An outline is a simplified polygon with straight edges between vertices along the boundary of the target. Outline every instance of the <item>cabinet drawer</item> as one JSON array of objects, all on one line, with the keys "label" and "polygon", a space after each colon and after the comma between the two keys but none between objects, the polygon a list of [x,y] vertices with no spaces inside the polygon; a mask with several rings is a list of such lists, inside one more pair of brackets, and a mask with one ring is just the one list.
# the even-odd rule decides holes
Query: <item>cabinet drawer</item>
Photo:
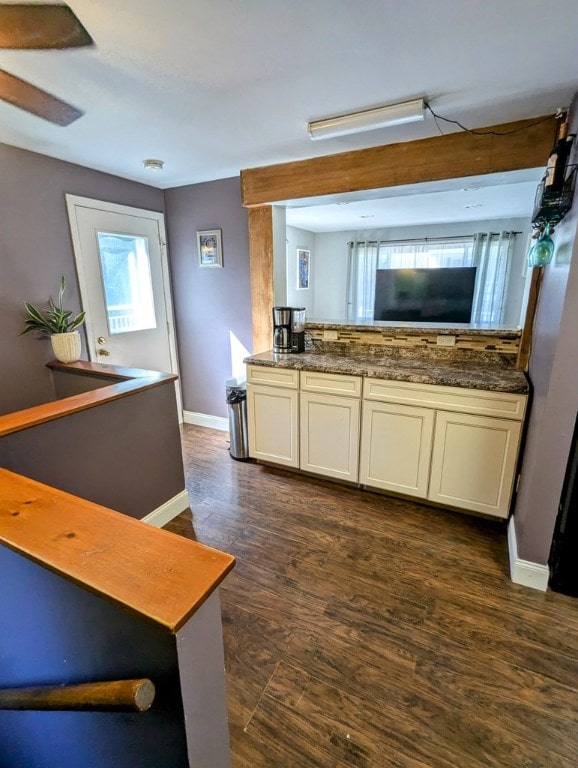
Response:
[{"label": "cabinet drawer", "polygon": [[253,384],[260,384],[270,386],[275,386],[293,389],[298,389],[299,383],[299,370],[284,369],[275,367],[247,365],[247,382]]},{"label": "cabinet drawer", "polygon": [[370,378],[365,378],[364,383],[364,391],[363,395],[365,399],[383,402],[393,402],[409,405],[425,406],[446,411],[493,416],[521,421],[524,417],[527,395],[493,392],[489,391],[392,381]]},{"label": "cabinet drawer", "polygon": [[354,376],[339,374],[320,373],[309,371],[301,371],[300,385],[301,391],[331,394],[343,396],[347,396],[360,398],[362,389],[362,378],[358,376]]}]

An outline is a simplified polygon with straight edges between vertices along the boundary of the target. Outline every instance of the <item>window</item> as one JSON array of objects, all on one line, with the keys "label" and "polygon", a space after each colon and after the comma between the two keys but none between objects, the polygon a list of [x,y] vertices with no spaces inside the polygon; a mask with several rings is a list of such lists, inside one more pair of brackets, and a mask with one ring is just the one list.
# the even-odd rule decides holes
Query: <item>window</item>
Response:
[{"label": "window", "polygon": [[109,331],[111,335],[156,328],[156,323],[148,247],[148,242],[146,237],[98,232],[97,237],[107,312]]},{"label": "window", "polygon": [[377,269],[464,267],[477,266],[472,323],[501,324],[515,235],[515,231],[498,233],[479,233],[472,236],[392,241],[366,241],[350,243],[348,283],[348,320],[373,320],[375,293],[375,273]]},{"label": "window", "polygon": [[383,242],[379,242],[378,263],[378,269],[399,268],[428,268],[451,267],[464,267],[473,266],[474,237],[443,240],[434,240]]}]

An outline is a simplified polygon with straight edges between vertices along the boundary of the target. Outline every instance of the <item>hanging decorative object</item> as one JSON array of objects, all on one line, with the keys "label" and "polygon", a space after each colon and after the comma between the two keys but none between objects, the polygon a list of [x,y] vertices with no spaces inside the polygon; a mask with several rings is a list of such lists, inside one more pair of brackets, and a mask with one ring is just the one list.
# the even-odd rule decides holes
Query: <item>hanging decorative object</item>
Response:
[{"label": "hanging decorative object", "polygon": [[575,135],[568,133],[569,128],[567,111],[561,110],[558,116],[558,125],[555,142],[549,156],[545,173],[538,187],[532,219],[533,225],[541,234],[548,223],[551,229],[564,218],[572,206],[578,165],[569,163]]},{"label": "hanging decorative object", "polygon": [[554,243],[550,235],[553,230],[548,222],[540,231],[538,238],[528,253],[528,263],[530,267],[541,267],[550,263],[554,253]]},{"label": "hanging decorative object", "polygon": [[555,246],[551,237],[555,227],[565,216],[572,207],[578,165],[569,163],[575,135],[569,134],[568,110],[559,110],[557,114],[558,122],[555,141],[549,156],[545,173],[538,186],[532,218],[532,224],[536,241],[529,251],[527,259],[530,267],[542,267],[550,263],[554,254]]}]

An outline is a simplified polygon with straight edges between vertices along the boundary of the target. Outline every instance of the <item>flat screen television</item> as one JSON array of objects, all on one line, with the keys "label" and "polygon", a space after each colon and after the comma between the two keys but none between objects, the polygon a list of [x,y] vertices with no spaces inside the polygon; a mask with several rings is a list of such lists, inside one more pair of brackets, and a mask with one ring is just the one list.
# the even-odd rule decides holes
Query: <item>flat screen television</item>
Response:
[{"label": "flat screen television", "polygon": [[377,269],[376,274],[374,321],[395,321],[453,323],[469,323],[471,319],[476,272],[476,267],[393,269]]}]

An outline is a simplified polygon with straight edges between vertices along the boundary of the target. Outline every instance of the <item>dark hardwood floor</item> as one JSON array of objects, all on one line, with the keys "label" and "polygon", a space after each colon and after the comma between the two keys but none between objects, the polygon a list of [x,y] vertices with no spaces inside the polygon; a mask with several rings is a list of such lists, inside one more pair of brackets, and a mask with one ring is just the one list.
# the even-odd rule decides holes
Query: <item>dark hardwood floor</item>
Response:
[{"label": "dark hardwood floor", "polygon": [[509,582],[505,526],[253,464],[236,462],[228,457],[228,434],[185,425],[182,435],[191,509],[166,527],[237,556],[237,566],[221,587],[232,751],[234,768],[347,768],[575,768],[578,764],[578,601],[553,593],[543,594]]}]

